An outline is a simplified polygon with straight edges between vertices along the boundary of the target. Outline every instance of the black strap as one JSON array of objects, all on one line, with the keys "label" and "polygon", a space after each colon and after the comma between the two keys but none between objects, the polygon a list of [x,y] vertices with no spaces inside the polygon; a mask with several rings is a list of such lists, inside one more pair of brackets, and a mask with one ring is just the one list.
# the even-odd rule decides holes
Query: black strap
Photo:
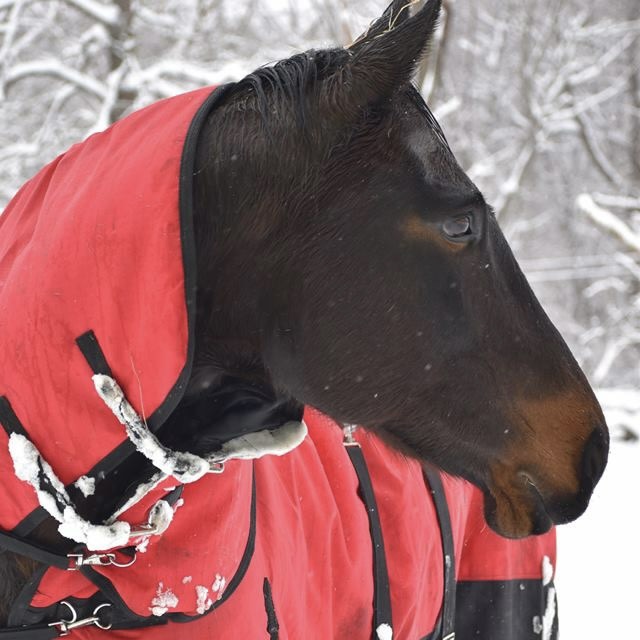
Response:
[{"label": "black strap", "polygon": [[440,529],[443,550],[444,570],[444,587],[443,608],[441,618],[442,633],[440,637],[444,640],[453,640],[455,636],[456,594],[455,559],[454,541],[450,516],[445,493],[440,474],[432,469],[424,468],[425,481],[430,490],[435,507]]},{"label": "black strap", "polygon": [[8,399],[4,395],[0,399],[0,421],[7,435],[18,434],[28,438],[28,435],[22,424],[13,409]]},{"label": "black strap", "polygon": [[99,344],[96,335],[91,329],[77,338],[76,339],[77,345],[95,374],[100,374],[114,378],[105,356]]},{"label": "black strap", "polygon": [[[11,533],[0,530],[0,548],[29,557],[41,563],[63,569],[68,569],[69,561],[67,557],[47,548],[24,539],[15,532]],[[7,398],[3,396],[0,400],[0,421],[8,435],[18,434],[28,438],[27,433]]]},{"label": "black strap", "polygon": [[347,443],[345,446],[358,478],[361,497],[365,505],[368,517],[373,549],[374,589],[374,631],[373,638],[377,638],[376,630],[381,625],[385,624],[392,628],[392,614],[389,579],[382,531],[377,504],[370,476],[362,450],[357,443]]},{"label": "black strap", "polygon": [[69,558],[43,546],[33,543],[4,531],[0,531],[0,548],[25,556],[43,564],[65,570],[69,569]]},{"label": "black strap", "polygon": [[46,624],[42,624],[40,625],[34,625],[27,627],[21,627],[4,629],[0,629],[0,640],[52,640],[59,637],[57,629]]}]

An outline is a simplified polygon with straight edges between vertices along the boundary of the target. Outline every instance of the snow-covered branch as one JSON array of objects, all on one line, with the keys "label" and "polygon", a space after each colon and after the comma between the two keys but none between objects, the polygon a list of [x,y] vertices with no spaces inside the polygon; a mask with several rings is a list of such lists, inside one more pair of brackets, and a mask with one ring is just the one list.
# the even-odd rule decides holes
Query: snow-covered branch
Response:
[{"label": "snow-covered branch", "polygon": [[180,78],[194,83],[200,85],[216,84],[219,80],[219,75],[212,71],[191,63],[179,60],[171,60],[167,59],[159,62],[141,71],[130,78],[130,82],[134,84],[140,83],[151,84],[157,80],[166,77]]},{"label": "snow-covered branch", "polygon": [[112,28],[117,27],[120,19],[121,13],[119,7],[108,2],[100,2],[96,0],[64,0],[67,4],[71,5],[92,19],[97,21]]},{"label": "snow-covered branch", "polygon": [[630,248],[640,252],[640,235],[636,232],[627,224],[610,211],[601,207],[596,203],[591,195],[583,193],[576,200],[577,206],[583,211],[600,227],[608,231],[622,241]]},{"label": "snow-covered branch", "polygon": [[104,99],[107,94],[107,89],[105,85],[91,76],[66,65],[58,60],[54,59],[47,59],[21,63],[14,65],[7,73],[4,80],[5,87],[31,76],[51,76],[72,84],[85,91]]},{"label": "snow-covered branch", "polygon": [[636,210],[640,211],[640,198],[598,193],[597,192],[593,194],[593,199],[599,204],[606,207],[614,207],[618,208]]}]

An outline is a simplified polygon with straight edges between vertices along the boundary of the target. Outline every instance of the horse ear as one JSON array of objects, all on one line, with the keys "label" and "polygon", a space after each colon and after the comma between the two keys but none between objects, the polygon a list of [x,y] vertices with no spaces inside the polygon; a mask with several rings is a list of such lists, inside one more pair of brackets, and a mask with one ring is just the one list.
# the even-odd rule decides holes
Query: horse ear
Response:
[{"label": "horse ear", "polygon": [[411,16],[410,10],[411,4],[408,0],[393,0],[381,16],[372,23],[367,30],[356,39],[348,48],[353,52],[360,50],[365,44],[380,36],[394,27],[398,26]]},{"label": "horse ear", "polygon": [[353,54],[348,66],[350,74],[348,89],[352,94],[351,98],[361,106],[389,98],[396,89],[410,82],[421,56],[426,52],[437,23],[442,0],[428,0],[424,3],[419,0],[394,0],[381,17],[349,49]]}]

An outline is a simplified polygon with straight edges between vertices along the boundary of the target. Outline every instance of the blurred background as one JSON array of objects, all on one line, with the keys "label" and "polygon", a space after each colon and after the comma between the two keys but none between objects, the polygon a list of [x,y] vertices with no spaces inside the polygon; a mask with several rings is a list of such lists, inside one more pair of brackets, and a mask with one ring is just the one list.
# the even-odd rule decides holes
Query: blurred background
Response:
[{"label": "blurred background", "polygon": [[[561,531],[559,568],[561,631],[564,640],[612,637],[617,633],[639,638],[632,614],[640,602],[640,590],[623,576],[640,575],[638,486],[640,415],[640,2],[634,0],[444,0],[444,13],[430,58],[421,66],[417,80],[462,165],[496,209],[502,226],[536,293],[581,362],[604,405],[614,440],[610,468],[586,517]],[[381,0],[0,0],[0,210],[24,181],[71,144],[147,103],[200,86],[238,79],[255,68],[301,50],[351,43],[388,4]]]}]

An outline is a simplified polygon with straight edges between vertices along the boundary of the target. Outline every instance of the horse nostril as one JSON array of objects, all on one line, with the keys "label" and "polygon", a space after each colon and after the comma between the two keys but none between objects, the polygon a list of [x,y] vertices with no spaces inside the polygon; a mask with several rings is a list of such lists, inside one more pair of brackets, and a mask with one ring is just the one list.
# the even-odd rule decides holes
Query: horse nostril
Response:
[{"label": "horse nostril", "polygon": [[582,462],[582,473],[584,478],[589,480],[593,488],[602,475],[607,462],[609,446],[609,436],[606,427],[597,427],[590,435],[584,450]]}]

